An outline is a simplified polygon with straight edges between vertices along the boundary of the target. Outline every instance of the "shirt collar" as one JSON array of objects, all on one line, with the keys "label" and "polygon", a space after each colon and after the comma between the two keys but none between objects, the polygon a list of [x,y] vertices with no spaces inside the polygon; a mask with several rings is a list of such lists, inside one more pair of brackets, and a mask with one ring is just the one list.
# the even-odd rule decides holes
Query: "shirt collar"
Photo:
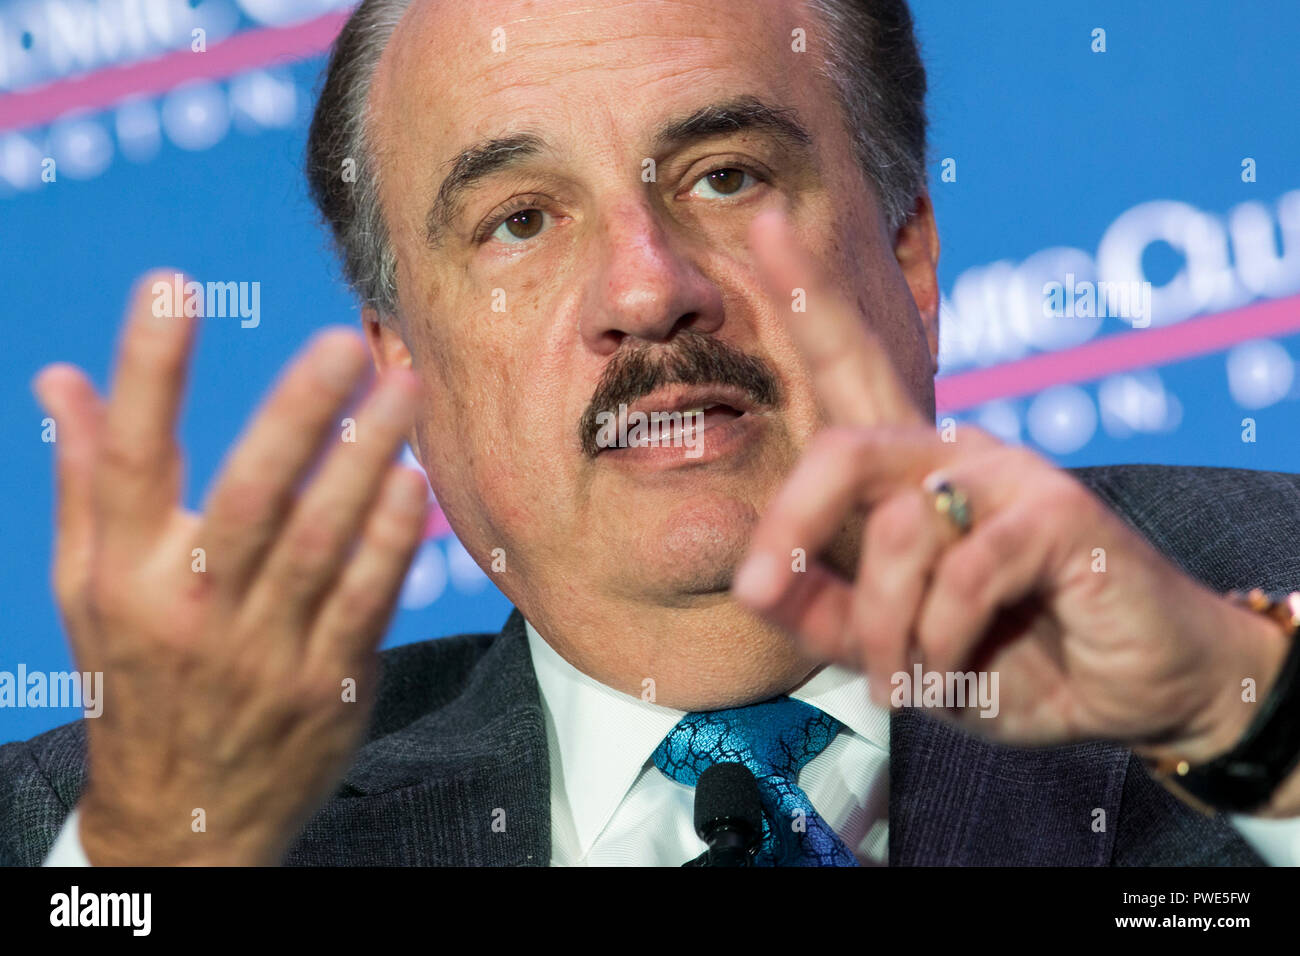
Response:
[{"label": "shirt collar", "polygon": [[543,703],[553,722],[559,749],[560,776],[572,815],[581,857],[585,856],[635,781],[657,745],[685,714],[614,690],[576,669],[555,651],[530,624],[525,622],[529,645]]},{"label": "shirt collar", "polygon": [[[559,750],[560,777],[572,815],[581,856],[585,856],[643,770],[658,744],[686,713],[614,690],[578,670],[561,657],[531,625],[525,621],[530,651],[543,702],[553,722]],[[870,702],[865,675],[828,665],[788,695],[820,708],[857,734],[888,750],[889,714]]]},{"label": "shirt collar", "polygon": [[833,665],[827,665],[787,695],[816,707],[838,720],[848,729],[887,751],[889,746],[890,714],[871,701],[868,681],[865,675]]}]

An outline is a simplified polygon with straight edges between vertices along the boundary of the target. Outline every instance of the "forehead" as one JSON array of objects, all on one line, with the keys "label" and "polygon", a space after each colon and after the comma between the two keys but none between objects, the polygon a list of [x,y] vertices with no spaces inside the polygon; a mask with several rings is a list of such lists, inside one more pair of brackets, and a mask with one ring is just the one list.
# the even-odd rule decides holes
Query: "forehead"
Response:
[{"label": "forehead", "polygon": [[[598,131],[629,133],[650,119],[732,95],[766,93],[777,99],[796,99],[799,86],[815,83],[816,30],[801,0],[748,0],[721,4],[704,0],[493,0],[414,0],[384,51],[372,89],[370,103],[379,149],[390,157],[415,143],[448,157],[469,141],[521,123],[545,127],[548,135],[592,134]],[[792,30],[805,31],[808,53],[792,51]]]}]

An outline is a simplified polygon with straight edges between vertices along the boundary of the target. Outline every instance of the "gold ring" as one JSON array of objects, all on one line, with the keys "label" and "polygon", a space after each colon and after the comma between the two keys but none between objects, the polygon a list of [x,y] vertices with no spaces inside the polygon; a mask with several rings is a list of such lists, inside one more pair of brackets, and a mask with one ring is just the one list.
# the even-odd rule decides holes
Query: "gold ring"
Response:
[{"label": "gold ring", "polygon": [[941,480],[931,486],[936,511],[943,515],[960,535],[965,535],[971,529],[972,521],[969,500],[965,493],[957,489],[949,481]]}]

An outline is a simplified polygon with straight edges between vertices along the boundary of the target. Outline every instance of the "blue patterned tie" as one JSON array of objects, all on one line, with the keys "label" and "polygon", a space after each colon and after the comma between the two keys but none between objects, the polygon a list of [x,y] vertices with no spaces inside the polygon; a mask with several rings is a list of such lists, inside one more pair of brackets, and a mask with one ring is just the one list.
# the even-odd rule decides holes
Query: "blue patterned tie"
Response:
[{"label": "blue patterned tie", "polygon": [[657,747],[651,759],[672,780],[694,787],[703,771],[715,763],[740,762],[754,774],[765,813],[761,847],[753,863],[757,866],[858,866],[853,853],[817,813],[805,793],[795,783],[800,769],[830,743],[843,724],[811,705],[785,696],[737,709],[688,713]]}]

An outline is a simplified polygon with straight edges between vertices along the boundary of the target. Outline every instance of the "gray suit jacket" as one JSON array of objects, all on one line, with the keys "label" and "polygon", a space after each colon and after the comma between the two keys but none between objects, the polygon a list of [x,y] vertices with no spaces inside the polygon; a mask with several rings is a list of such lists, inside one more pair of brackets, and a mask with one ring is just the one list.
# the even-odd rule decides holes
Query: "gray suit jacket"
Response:
[{"label": "gray suit jacket", "polygon": [[[291,865],[548,865],[550,857],[549,767],[544,719],[521,614],[515,611],[499,634],[460,635],[384,651],[380,690],[369,737],[332,799],[312,817],[285,859]],[[910,709],[891,716],[890,858],[893,865],[1258,865],[1263,863],[1224,819],[1202,817],[1178,802],[1148,776],[1140,762],[1122,747],[1100,742],[1043,749],[1015,749],[987,743]],[[1217,591],[1258,586],[1283,592],[1300,588],[1300,476],[1226,469],[1114,466],[1078,470],[1074,474],[1186,571]],[[29,740],[0,746],[0,864],[39,865],[84,785],[84,724],[76,721]],[[1093,831],[1096,808],[1105,810],[1105,830]]]}]

